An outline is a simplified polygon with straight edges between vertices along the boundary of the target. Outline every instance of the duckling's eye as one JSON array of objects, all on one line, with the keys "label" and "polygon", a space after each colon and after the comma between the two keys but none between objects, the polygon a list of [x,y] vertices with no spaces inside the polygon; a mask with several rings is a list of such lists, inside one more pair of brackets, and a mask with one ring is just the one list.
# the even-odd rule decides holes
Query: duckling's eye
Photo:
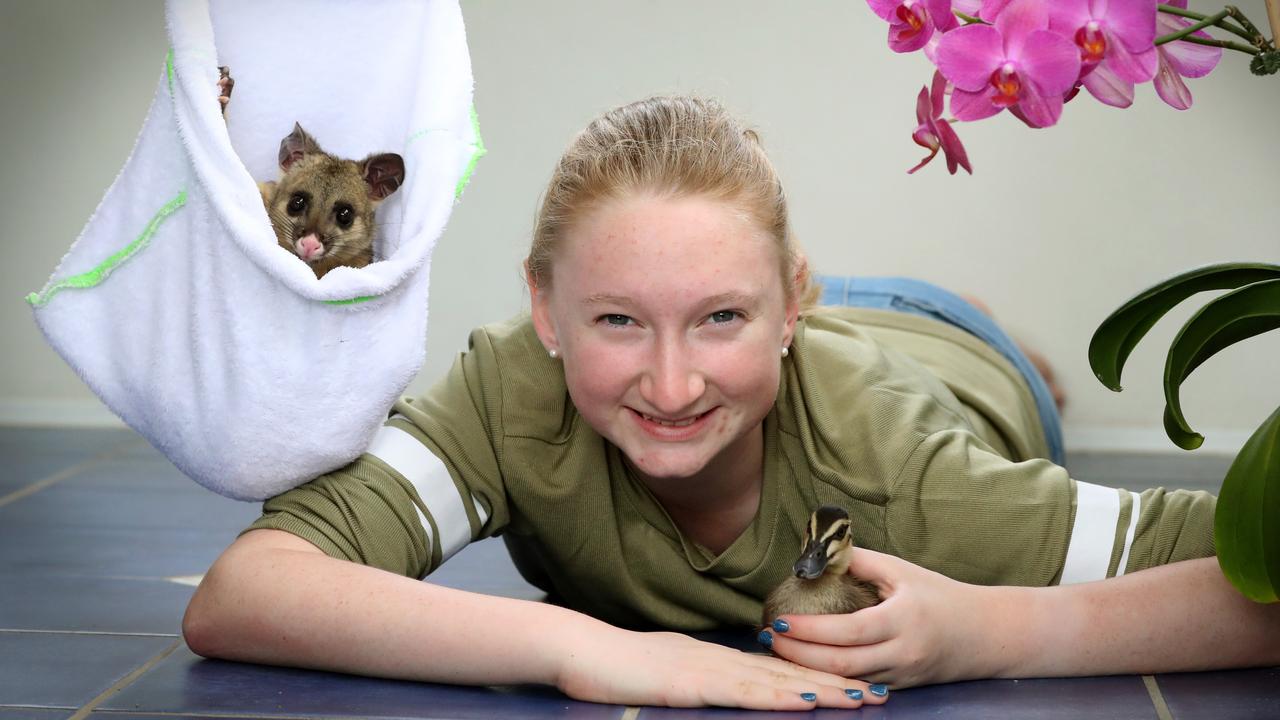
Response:
[{"label": "duckling's eye", "polygon": [[832,534],[831,539],[833,541],[838,541],[843,540],[846,535],[847,531],[847,527],[842,526]]},{"label": "duckling's eye", "polygon": [[617,327],[622,327],[630,324],[634,321],[628,316],[620,314],[605,314],[599,320],[603,320],[605,324]]},{"label": "duckling's eye", "polygon": [[305,211],[308,200],[306,195],[302,193],[294,193],[291,197],[287,206],[287,212],[292,216],[296,216]]},{"label": "duckling's eye", "polygon": [[711,314],[708,319],[711,324],[723,324],[731,322],[742,315],[736,311],[728,310],[721,310]]},{"label": "duckling's eye", "polygon": [[351,206],[344,204],[339,204],[335,206],[335,218],[338,225],[343,229],[347,229],[352,225],[354,218],[354,212]]}]

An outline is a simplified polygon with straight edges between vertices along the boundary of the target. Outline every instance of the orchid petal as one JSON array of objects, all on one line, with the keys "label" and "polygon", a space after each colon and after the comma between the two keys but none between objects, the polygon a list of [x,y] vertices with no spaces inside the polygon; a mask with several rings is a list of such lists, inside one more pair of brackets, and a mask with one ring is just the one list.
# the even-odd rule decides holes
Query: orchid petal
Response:
[{"label": "orchid petal", "polygon": [[947,160],[948,168],[951,174],[955,174],[957,165],[964,168],[971,175],[972,169],[964,147],[959,138],[948,121],[939,119],[936,126],[941,145]]},{"label": "orchid petal", "polygon": [[907,171],[908,174],[912,174],[930,162],[937,154],[940,146],[934,146],[929,155],[924,158],[916,165]]},{"label": "orchid petal", "polygon": [[953,90],[951,101],[951,111],[959,120],[970,121],[983,119],[999,113],[1002,108],[994,104],[990,99],[995,90],[989,87],[979,92],[969,92],[958,87]]},{"label": "orchid petal", "polygon": [[1155,39],[1156,17],[1157,12],[1156,3],[1145,0],[1112,0],[1107,6],[1105,13],[1106,25],[1115,36],[1119,38],[1131,52],[1140,53],[1152,47]]},{"label": "orchid petal", "polygon": [[952,0],[952,6],[953,10],[971,16],[975,16],[979,15],[983,4],[983,0]]},{"label": "orchid petal", "polygon": [[929,89],[923,86],[917,98],[916,109],[916,118],[919,125],[924,126],[936,115],[930,111],[932,110]]},{"label": "orchid petal", "polygon": [[1039,87],[1040,91],[1049,95],[1061,95],[1074,86],[1080,75],[1080,53],[1074,43],[1060,35],[1046,30],[1037,30],[1026,36],[1026,43],[1020,62],[1021,69],[1024,76]]},{"label": "orchid petal", "polygon": [[992,72],[1004,61],[1003,42],[999,31],[988,25],[968,25],[954,30],[943,35],[937,50],[937,66],[944,76],[958,88],[977,93],[987,86]]},{"label": "orchid petal", "polygon": [[897,8],[904,3],[900,0],[867,0],[869,6],[877,16],[886,21],[891,22],[895,19]]},{"label": "orchid petal", "polygon": [[1049,29],[1067,37],[1071,37],[1092,18],[1090,11],[1089,0],[1057,0],[1049,4]]},{"label": "orchid petal", "polygon": [[936,118],[940,117],[944,111],[944,105],[947,81],[940,71],[935,71],[930,88],[931,108],[932,112],[931,117]]},{"label": "orchid petal", "polygon": [[1005,53],[1008,59],[1016,61],[1020,59],[1029,34],[1048,29],[1048,5],[1038,0],[1014,0],[1003,11],[994,23],[1003,38]]},{"label": "orchid petal", "polygon": [[1153,83],[1157,93],[1162,100],[1175,109],[1186,110],[1192,106],[1192,95],[1176,69],[1168,60],[1164,52],[1160,52],[1159,68]]},{"label": "orchid petal", "polygon": [[982,19],[988,22],[994,22],[1011,0],[982,0],[979,15]]},{"label": "orchid petal", "polygon": [[1096,67],[1093,72],[1083,79],[1083,84],[1090,93],[1101,102],[1114,107],[1127,108],[1132,104],[1134,97],[1134,84],[1116,74],[1108,63],[1104,62]]},{"label": "orchid petal", "polygon": [[1131,83],[1139,83],[1148,81],[1154,76],[1157,68],[1156,48],[1151,44],[1145,52],[1135,53],[1131,52],[1125,43],[1121,42],[1110,29],[1104,28],[1103,32],[1107,43],[1107,52],[1103,64],[1107,65],[1121,78]]},{"label": "orchid petal", "polygon": [[898,23],[890,25],[888,44],[891,50],[900,53],[913,52],[925,46],[935,32],[933,24],[927,21],[918,30],[905,23]]},{"label": "orchid petal", "polygon": [[946,32],[958,27],[958,21],[952,12],[951,7],[951,0],[924,0],[930,17],[938,31],[942,32]]},{"label": "orchid petal", "polygon": [[[1172,66],[1177,73],[1185,77],[1196,78],[1202,77],[1210,73],[1217,65],[1221,59],[1223,52],[1222,48],[1200,45],[1179,40],[1159,46],[1162,55]],[[1210,37],[1206,34],[1198,32],[1194,35],[1204,35]]]},{"label": "orchid petal", "polygon": [[936,65],[937,63],[936,54],[938,45],[945,34],[941,32],[935,32],[923,48],[923,52],[930,62]]},{"label": "orchid petal", "polygon": [[1041,128],[1049,127],[1056,124],[1061,114],[1063,104],[1061,91],[1048,94],[1043,94],[1033,81],[1024,84],[1018,105],[1023,120],[1032,127]]}]

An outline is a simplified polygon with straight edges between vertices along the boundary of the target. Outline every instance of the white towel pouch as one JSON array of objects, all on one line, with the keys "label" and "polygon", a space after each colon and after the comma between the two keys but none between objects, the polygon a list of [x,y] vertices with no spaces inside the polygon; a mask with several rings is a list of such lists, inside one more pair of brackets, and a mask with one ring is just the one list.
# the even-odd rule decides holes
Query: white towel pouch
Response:
[{"label": "white towel pouch", "polygon": [[[172,50],[135,148],[117,179],[45,287],[28,298],[47,340],[110,408],[199,484],[237,500],[263,500],[349,462],[361,453],[424,361],[430,253],[483,147],[471,112],[472,78],[461,14],[456,0],[374,0],[356,3],[284,0],[168,0],[165,11]],[[333,155],[358,159],[374,152],[398,152],[406,162],[406,182],[378,210],[377,262],[362,269],[339,267],[318,280],[303,262],[277,245],[255,183],[278,178],[278,144],[298,121]],[[237,83],[225,123],[217,99],[218,65],[230,66]]]}]

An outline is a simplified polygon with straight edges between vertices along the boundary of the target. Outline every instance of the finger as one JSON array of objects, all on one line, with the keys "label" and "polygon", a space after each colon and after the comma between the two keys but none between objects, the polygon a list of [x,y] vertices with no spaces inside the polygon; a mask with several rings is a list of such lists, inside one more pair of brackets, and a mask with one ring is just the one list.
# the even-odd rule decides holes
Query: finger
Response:
[{"label": "finger", "polygon": [[861,706],[867,697],[872,697],[874,703],[883,702],[883,696],[872,693],[867,683],[813,670],[776,658],[772,658],[769,667],[757,669],[753,677],[755,682],[784,691],[781,697],[790,694],[813,706],[855,709]]},{"label": "finger", "polygon": [[892,666],[892,641],[865,645],[842,647],[801,641],[780,637],[774,642],[773,651],[780,657],[816,671],[847,678],[846,682],[864,681],[875,681],[883,677],[883,673]]},{"label": "finger", "polygon": [[853,646],[874,644],[888,640],[896,634],[892,615],[893,605],[885,603],[846,614],[820,615],[781,615],[773,626],[760,634],[758,640],[767,647],[780,637],[832,646]]}]

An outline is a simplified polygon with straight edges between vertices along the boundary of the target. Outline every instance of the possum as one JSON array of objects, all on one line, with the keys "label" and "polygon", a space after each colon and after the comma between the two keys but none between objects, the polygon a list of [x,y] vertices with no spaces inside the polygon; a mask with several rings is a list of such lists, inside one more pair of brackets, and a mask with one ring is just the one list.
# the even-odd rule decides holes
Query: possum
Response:
[{"label": "possum", "polygon": [[[307,263],[318,279],[337,266],[363,267],[374,262],[375,211],[379,204],[399,188],[406,176],[403,157],[394,153],[375,153],[359,161],[339,158],[326,152],[297,122],[280,144],[278,158],[281,175],[278,180],[258,183],[259,191],[279,245]],[[219,67],[219,100],[224,117],[235,82],[226,67]]]}]

